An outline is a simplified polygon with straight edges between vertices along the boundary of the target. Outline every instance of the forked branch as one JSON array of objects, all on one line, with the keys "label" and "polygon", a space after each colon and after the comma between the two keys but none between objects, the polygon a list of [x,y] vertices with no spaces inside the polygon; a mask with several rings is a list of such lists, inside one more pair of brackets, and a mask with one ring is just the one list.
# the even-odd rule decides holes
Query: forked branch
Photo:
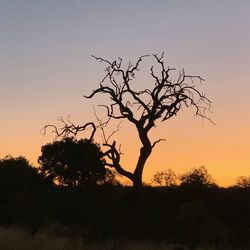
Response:
[{"label": "forked branch", "polygon": [[59,128],[57,126],[50,124],[44,126],[41,131],[44,136],[46,134],[48,129],[50,129],[52,134],[53,133],[54,133],[56,137],[56,139],[62,137],[60,138],[65,138],[71,136],[75,136],[80,132],[85,131],[89,128],[92,130],[90,135],[88,139],[91,140],[93,140],[95,134],[97,129],[95,124],[93,122],[89,122],[83,125],[75,125],[71,122],[69,118],[68,118],[66,122],[63,117],[60,117],[58,120],[63,123],[63,127]]},{"label": "forked branch", "polygon": [[[200,76],[186,74],[183,69],[174,81],[171,76],[175,68],[166,67],[164,61],[164,52],[160,55],[154,53],[152,57],[156,65],[151,67],[149,74],[153,81],[152,88],[146,88],[139,91],[135,88],[135,80],[136,74],[142,62],[148,55],[141,56],[133,65],[130,61],[128,66],[123,66],[123,61],[120,57],[116,60],[112,61],[99,57],[93,56],[94,59],[106,65],[105,74],[98,86],[90,95],[84,96],[87,98],[92,98],[99,94],[105,94],[110,102],[100,105],[106,108],[107,114],[107,122],[103,123],[99,120],[97,120],[99,124],[97,127],[93,122],[87,123],[83,126],[76,126],[69,121],[65,122],[62,120],[64,124],[63,128],[59,129],[53,125],[48,125],[44,127],[44,134],[49,127],[58,136],[76,135],[78,132],[83,131],[90,127],[93,129],[89,139],[93,139],[97,128],[102,130],[105,148],[107,149],[103,154],[107,159],[107,166],[115,168],[118,173],[127,177],[133,182],[134,187],[142,187],[142,175],[145,164],[153,149],[162,139],[152,142],[149,137],[150,130],[155,127],[157,121],[165,122],[178,114],[183,107],[189,107],[193,108],[196,116],[214,123],[206,114],[210,111],[211,101],[197,87],[196,82],[200,83],[204,81]],[[115,141],[109,143],[110,138],[118,129],[113,132],[110,137],[106,137],[104,129],[111,119],[126,120],[136,128],[141,145],[137,162],[133,173],[127,171],[121,166],[120,161],[121,152],[117,149]]]}]

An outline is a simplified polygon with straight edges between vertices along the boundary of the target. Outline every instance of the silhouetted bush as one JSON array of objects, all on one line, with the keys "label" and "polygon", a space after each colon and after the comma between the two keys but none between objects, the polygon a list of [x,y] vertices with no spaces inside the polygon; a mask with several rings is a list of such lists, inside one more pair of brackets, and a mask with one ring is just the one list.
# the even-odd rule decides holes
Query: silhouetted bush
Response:
[{"label": "silhouetted bush", "polygon": [[140,190],[135,190],[131,187],[108,185],[85,186],[81,188],[71,188],[64,186],[49,185],[23,157],[14,158],[8,157],[1,160],[0,165],[1,192],[0,203],[0,226],[15,226],[24,228],[34,235],[54,225],[59,225],[69,237],[82,237],[89,242],[122,242],[127,241],[161,243],[168,245],[172,244],[184,246],[189,249],[194,249],[198,247],[214,247],[214,249],[249,249],[250,243],[249,237],[250,231],[250,190],[246,188],[225,188],[213,187],[211,179],[207,177],[206,171],[192,179],[195,182],[189,182],[173,188],[167,187],[145,187]]},{"label": "silhouetted bush", "polygon": [[212,187],[216,187],[216,185],[211,176],[208,172],[206,168],[203,165],[202,167],[196,168],[194,168],[186,173],[183,174],[179,177],[180,181],[180,186],[193,188]]},{"label": "silhouetted bush", "polygon": [[250,188],[250,176],[240,176],[239,178],[238,176],[235,187],[244,188]]},{"label": "silhouetted bush", "polygon": [[177,176],[173,170],[172,169],[168,169],[164,171],[158,171],[153,177],[153,183],[155,183],[161,186],[170,187],[176,187],[178,182],[178,180]]},{"label": "silhouetted bush", "polygon": [[100,149],[99,145],[95,144],[90,140],[84,139],[78,140],[71,138],[65,138],[59,141],[55,141],[42,146],[42,155],[39,157],[38,162],[40,165],[40,170],[43,175],[47,178],[51,179],[56,183],[60,185],[71,187],[75,187],[95,185],[99,182],[103,182],[107,179],[110,182],[110,174],[105,167],[105,163],[102,157],[103,155]]},{"label": "silhouetted bush", "polygon": [[6,156],[5,158],[1,159],[0,160],[0,189],[1,195],[14,195],[15,192],[27,189],[30,189],[41,184],[42,179],[40,175],[38,174],[37,169],[36,169],[29,164],[28,160],[21,156],[15,158],[11,156]]}]

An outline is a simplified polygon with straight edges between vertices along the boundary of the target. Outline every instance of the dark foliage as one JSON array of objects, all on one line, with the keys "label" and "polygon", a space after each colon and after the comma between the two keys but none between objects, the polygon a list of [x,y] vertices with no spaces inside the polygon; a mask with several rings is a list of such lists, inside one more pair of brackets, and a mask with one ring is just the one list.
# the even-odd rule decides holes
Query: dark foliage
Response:
[{"label": "dark foliage", "polygon": [[97,184],[99,182],[105,181],[106,177],[110,177],[110,172],[107,172],[104,161],[102,158],[103,155],[98,145],[94,143],[90,140],[85,139],[77,140],[73,138],[68,138],[63,139],[59,141],[55,141],[52,143],[47,144],[42,147],[42,155],[39,157],[38,162],[40,165],[40,170],[43,175],[47,178],[51,179],[56,183],[60,185],[71,187],[77,187],[93,185]]},{"label": "dark foliage", "polygon": [[182,174],[179,179],[180,179],[180,186],[185,186],[191,188],[213,187],[216,187],[216,185],[211,176],[208,172],[206,168],[203,165],[202,167],[196,168],[194,168],[186,173]]},{"label": "dark foliage", "polygon": [[41,176],[39,176],[37,170],[30,165],[28,161],[24,157],[20,156],[15,158],[11,156],[6,156],[5,158],[1,159],[0,160],[0,188],[1,194],[9,194],[14,193],[18,191],[31,188],[40,184],[41,182]]},{"label": "dark foliage", "polygon": [[161,186],[170,187],[176,187],[177,185],[178,180],[177,176],[173,170],[172,169],[168,169],[164,171],[158,171],[153,177],[153,183]]},{"label": "dark foliage", "polygon": [[241,176],[237,178],[237,181],[235,186],[241,188],[250,188],[250,176]]},{"label": "dark foliage", "polygon": [[146,241],[182,244],[190,249],[194,249],[198,246],[214,246],[219,249],[225,249],[243,247],[240,249],[248,249],[249,244],[250,220],[249,212],[250,206],[249,191],[241,189],[202,189],[199,193],[185,192],[179,187],[172,189],[163,187],[159,188],[148,187],[138,193],[130,187],[114,186],[108,186],[104,185],[89,189],[72,189],[60,187],[48,190],[31,191],[13,196],[9,202],[1,205],[1,225],[21,225],[34,232],[54,223],[59,223],[69,228],[74,232],[82,232],[85,240],[95,241],[120,240]]},{"label": "dark foliage", "polygon": [[250,229],[250,189],[242,187],[221,188],[211,185],[211,181],[206,181],[201,185],[195,185],[195,188],[190,188],[190,184],[161,187],[146,187],[141,190],[135,190],[131,187],[108,185],[87,186],[83,188],[72,188],[61,186],[48,185],[27,162],[23,157],[14,158],[10,157],[0,160],[0,175],[1,183],[0,226],[22,226],[34,233],[55,223],[66,226],[72,234],[81,232],[85,241],[105,241],[109,240],[120,241],[127,240],[161,242],[172,244],[180,244],[189,249],[197,249],[197,247],[213,247],[217,249],[250,249],[250,241],[249,237]]},{"label": "dark foliage", "polygon": [[[107,120],[104,122],[97,118],[98,126],[92,122],[88,122],[83,125],[76,125],[69,120],[59,119],[64,123],[62,128],[49,124],[43,127],[44,134],[50,127],[57,137],[67,137],[71,135],[75,136],[90,127],[93,129],[89,139],[93,139],[97,129],[101,129],[104,135],[103,137],[104,141],[103,145],[106,149],[104,153],[107,166],[114,169],[119,174],[127,178],[132,182],[135,189],[139,189],[143,187],[143,183],[142,179],[143,175],[144,167],[155,146],[165,139],[158,139],[153,141],[149,133],[155,128],[157,123],[162,122],[166,122],[179,114],[183,107],[193,109],[196,116],[214,122],[207,116],[207,112],[210,111],[211,103],[210,99],[203,93],[198,88],[196,81],[200,82],[205,81],[199,76],[191,75],[187,75],[184,70],[180,71],[176,79],[172,73],[175,69],[166,66],[164,60],[164,52],[160,55],[156,54],[152,55],[154,62],[148,73],[149,78],[152,83],[150,87],[140,90],[136,89],[135,80],[143,60],[151,55],[146,55],[139,57],[137,61],[133,64],[129,61],[128,67],[124,65],[122,58],[112,61],[100,57],[92,56],[98,61],[105,64],[105,76],[91,94],[84,97],[91,99],[100,94],[107,96],[106,102],[100,105],[106,109],[107,113]],[[116,130],[108,137],[104,134],[104,129],[111,120],[124,120],[131,124],[136,130],[141,147],[138,153],[138,157],[133,171],[125,169],[121,161],[121,153],[120,148],[114,139],[112,143],[109,140]]]}]

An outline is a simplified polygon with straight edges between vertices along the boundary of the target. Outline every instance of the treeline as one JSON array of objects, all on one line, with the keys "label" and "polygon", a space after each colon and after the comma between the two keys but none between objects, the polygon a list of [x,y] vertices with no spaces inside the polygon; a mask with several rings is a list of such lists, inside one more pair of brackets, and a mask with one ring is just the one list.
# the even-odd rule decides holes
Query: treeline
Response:
[{"label": "treeline", "polygon": [[[249,179],[241,177],[233,187],[223,188],[216,185],[204,167],[193,169],[179,177],[171,170],[156,173],[153,180],[161,185],[155,186],[146,186],[141,190],[135,190],[131,187],[123,186],[116,181],[114,176],[106,171],[101,180],[99,174],[95,182],[92,175],[88,175],[91,181],[87,181],[87,177],[82,172],[81,178],[74,182],[61,181],[52,170],[48,175],[43,166],[35,168],[23,157],[15,158],[8,156],[0,160],[0,226],[6,227],[15,226],[21,226],[32,234],[52,225],[62,225],[62,228],[68,228],[68,233],[73,235],[80,236],[90,241],[124,240],[162,242],[169,244],[180,244],[194,250],[198,246],[212,246],[223,249],[250,249],[250,196]],[[39,157],[40,164],[43,157]]]}]

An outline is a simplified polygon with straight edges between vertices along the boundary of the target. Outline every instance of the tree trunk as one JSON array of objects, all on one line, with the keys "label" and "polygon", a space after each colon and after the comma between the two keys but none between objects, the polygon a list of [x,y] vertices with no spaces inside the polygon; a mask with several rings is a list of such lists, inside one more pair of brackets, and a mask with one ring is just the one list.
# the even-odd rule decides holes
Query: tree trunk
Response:
[{"label": "tree trunk", "polygon": [[133,187],[135,190],[139,190],[142,189],[143,185],[142,180],[142,175],[137,174],[139,175],[134,174],[133,183]]},{"label": "tree trunk", "polygon": [[133,187],[136,189],[140,189],[143,187],[142,176],[145,164],[152,151],[151,145],[150,144],[146,146],[143,146],[140,150],[140,154],[135,170],[133,174]]}]

